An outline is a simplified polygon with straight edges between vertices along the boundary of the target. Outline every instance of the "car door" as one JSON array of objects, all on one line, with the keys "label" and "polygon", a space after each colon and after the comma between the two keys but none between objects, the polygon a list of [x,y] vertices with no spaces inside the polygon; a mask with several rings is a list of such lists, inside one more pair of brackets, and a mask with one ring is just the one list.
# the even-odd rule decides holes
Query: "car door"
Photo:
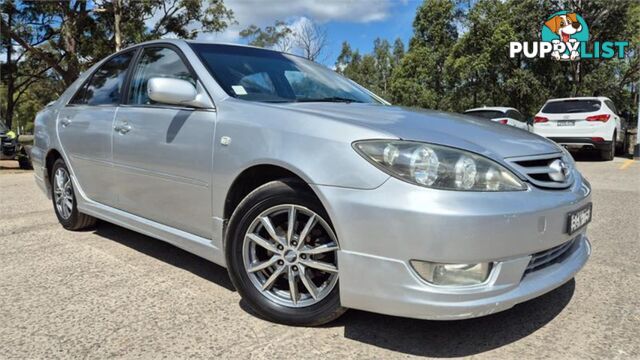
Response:
[{"label": "car door", "polygon": [[176,47],[159,45],[142,48],[131,73],[126,102],[117,113],[114,129],[113,148],[113,160],[117,186],[118,208],[138,216],[206,238],[212,238],[212,194],[211,190],[215,111],[175,106],[154,102],[147,96],[147,82],[154,77],[178,78],[196,84],[197,78]]},{"label": "car door", "polygon": [[111,169],[112,155],[112,131],[113,123],[121,98],[123,86],[134,51],[130,51],[117,55],[108,60],[95,71],[60,112],[57,125],[61,145],[66,155],[72,171],[84,194],[91,200],[111,206],[115,205],[113,174]]}]

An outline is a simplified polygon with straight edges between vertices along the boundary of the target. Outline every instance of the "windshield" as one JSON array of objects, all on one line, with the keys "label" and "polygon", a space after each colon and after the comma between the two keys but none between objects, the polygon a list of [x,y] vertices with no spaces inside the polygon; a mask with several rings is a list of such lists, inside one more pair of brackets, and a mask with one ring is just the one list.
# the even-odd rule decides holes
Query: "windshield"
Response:
[{"label": "windshield", "polygon": [[0,120],[0,132],[5,132],[7,131],[7,127],[6,126],[2,120]]},{"label": "windshield", "polygon": [[600,100],[591,99],[593,100],[567,100],[550,102],[545,105],[542,110],[543,113],[557,114],[560,113],[576,113],[591,112],[598,111],[601,106]]},{"label": "windshield", "polygon": [[477,111],[468,111],[464,114],[469,115],[485,119],[494,119],[500,117],[504,117],[505,115],[504,113],[499,111],[493,110],[479,110]]},{"label": "windshield", "polygon": [[318,64],[296,56],[262,49],[227,45],[211,44],[190,44],[205,64],[213,76],[229,95],[243,100],[269,102],[346,102],[379,103],[375,98],[349,80]]}]

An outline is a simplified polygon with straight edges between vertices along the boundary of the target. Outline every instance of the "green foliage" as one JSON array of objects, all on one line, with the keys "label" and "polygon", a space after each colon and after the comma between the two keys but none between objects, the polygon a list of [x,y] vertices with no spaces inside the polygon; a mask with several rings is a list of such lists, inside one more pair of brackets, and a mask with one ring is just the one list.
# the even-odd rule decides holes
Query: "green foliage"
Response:
[{"label": "green foliage", "polygon": [[325,28],[306,18],[302,18],[300,22],[292,23],[288,23],[277,20],[273,26],[268,26],[263,29],[253,24],[239,32],[239,36],[249,41],[249,45],[274,49],[279,51],[293,53],[314,61],[318,59],[324,51],[327,45],[327,34]]},{"label": "green foliage", "polygon": [[446,95],[451,89],[446,81],[445,64],[448,55],[456,43],[457,31],[453,20],[459,15],[453,0],[426,0],[418,9],[413,25],[414,29],[414,35],[410,41],[408,51],[394,73],[391,82],[391,91],[392,99],[406,105],[433,108],[442,108],[446,102]]},{"label": "green foliage", "polygon": [[292,31],[290,27],[288,27],[286,23],[278,20],[273,26],[268,26],[263,29],[253,24],[239,33],[240,37],[249,40],[249,45],[267,48],[277,48],[282,51],[288,51],[290,43],[287,41],[288,37],[292,35]]},{"label": "green foliage", "polygon": [[369,89],[383,98],[390,98],[391,76],[394,70],[398,65],[404,55],[404,45],[400,39],[396,39],[392,48],[389,42],[385,39],[375,38],[373,53],[361,56],[358,51],[352,51],[350,46],[347,42],[343,42],[341,52],[337,58],[335,65],[336,71],[348,77]]},{"label": "green foliage", "polygon": [[[413,24],[414,32],[405,54],[401,41],[397,40],[388,58],[388,43],[376,38],[372,54],[361,55],[345,42],[335,67],[338,71],[397,104],[459,112],[478,106],[513,106],[530,116],[536,113],[547,98],[597,95],[610,97],[622,110],[635,108],[633,86],[640,78],[640,2],[632,0],[609,1],[595,0],[578,2],[569,0],[540,1],[536,0],[477,0],[464,14],[453,0],[425,0],[418,10]],[[522,56],[511,59],[508,52],[510,41],[538,41],[541,27],[549,15],[560,10],[572,10],[582,15],[590,27],[593,41],[608,41],[630,40],[630,46],[624,59],[586,59],[574,62],[560,62],[550,59],[529,59]]]},{"label": "green foliage", "polygon": [[[49,99],[55,92],[46,93],[44,97],[37,97],[38,88],[64,88],[76,80],[80,73],[118,48],[168,35],[191,39],[201,32],[212,32],[224,30],[233,20],[233,12],[225,7],[223,0],[98,0],[90,1],[64,0],[32,1],[6,0],[0,4],[3,13],[1,24],[3,53],[12,53],[2,70],[2,84],[4,95],[1,100],[0,114],[10,125],[14,115],[21,116],[30,108]],[[146,25],[150,19],[156,20],[152,28]],[[122,39],[118,44],[116,38]]]}]

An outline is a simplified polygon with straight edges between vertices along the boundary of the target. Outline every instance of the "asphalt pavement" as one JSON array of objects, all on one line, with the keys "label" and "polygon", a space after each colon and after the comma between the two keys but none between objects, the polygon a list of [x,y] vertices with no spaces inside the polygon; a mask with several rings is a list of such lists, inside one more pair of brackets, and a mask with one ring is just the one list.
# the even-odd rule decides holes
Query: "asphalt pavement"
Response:
[{"label": "asphalt pavement", "polygon": [[588,232],[594,249],[591,259],[575,279],[554,291],[504,312],[472,320],[437,322],[394,317],[352,310],[337,321],[319,328],[295,328],[271,323],[257,318],[242,301],[230,282],[225,269],[158,240],[103,222],[91,231],[66,232],[58,223],[50,202],[35,185],[32,172],[17,170],[17,162],[0,161],[0,358],[188,358],[400,358],[419,356],[443,358],[468,356],[496,359],[563,358],[640,358],[640,206],[640,162],[618,158],[611,162],[601,162],[580,154],[578,167],[593,185],[593,220]]}]

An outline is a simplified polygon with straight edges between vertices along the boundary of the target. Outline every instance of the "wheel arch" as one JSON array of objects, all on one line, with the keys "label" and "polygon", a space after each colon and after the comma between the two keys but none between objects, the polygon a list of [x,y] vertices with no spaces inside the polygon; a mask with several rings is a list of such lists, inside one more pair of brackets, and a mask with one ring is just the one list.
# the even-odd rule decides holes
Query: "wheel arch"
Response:
[{"label": "wheel arch", "polygon": [[280,165],[264,163],[250,166],[238,174],[233,181],[226,194],[224,203],[223,218],[229,220],[240,202],[250,193],[257,188],[269,182],[279,180],[288,179],[292,179],[298,182],[321,202],[320,198],[311,187],[306,179],[295,171]]},{"label": "wheel arch", "polygon": [[49,149],[45,157],[45,168],[46,170],[44,174],[44,181],[48,191],[51,192],[51,180],[50,175],[54,164],[56,160],[60,158],[64,159],[61,152],[54,148]]}]

